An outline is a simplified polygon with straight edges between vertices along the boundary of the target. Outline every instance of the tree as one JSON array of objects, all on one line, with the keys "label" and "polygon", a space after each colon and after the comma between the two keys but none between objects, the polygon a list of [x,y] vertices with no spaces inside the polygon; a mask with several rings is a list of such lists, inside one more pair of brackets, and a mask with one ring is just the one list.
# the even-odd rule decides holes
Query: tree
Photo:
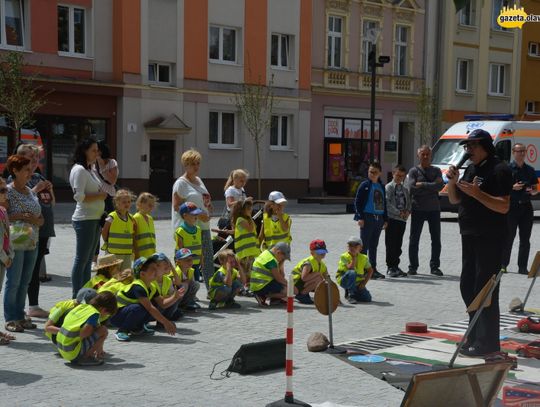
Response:
[{"label": "tree", "polygon": [[417,102],[418,133],[420,140],[420,145],[426,144],[431,145],[435,136],[439,126],[440,116],[439,106],[437,98],[432,94],[431,89],[424,86],[422,86]]},{"label": "tree", "polygon": [[44,94],[38,94],[38,88],[33,84],[37,74],[27,73],[28,70],[21,52],[13,52],[6,53],[0,61],[0,109],[14,132],[15,136],[14,145],[20,141],[21,129],[24,127],[32,127],[35,122],[34,115],[41,107],[47,103],[45,97],[53,91],[49,91]]},{"label": "tree", "polygon": [[235,94],[235,104],[255,146],[256,158],[257,196],[257,199],[261,199],[261,170],[260,147],[267,129],[270,128],[272,121],[272,111],[274,102],[273,87],[273,75],[267,86],[261,84],[260,77],[257,84],[242,83],[240,92]]}]

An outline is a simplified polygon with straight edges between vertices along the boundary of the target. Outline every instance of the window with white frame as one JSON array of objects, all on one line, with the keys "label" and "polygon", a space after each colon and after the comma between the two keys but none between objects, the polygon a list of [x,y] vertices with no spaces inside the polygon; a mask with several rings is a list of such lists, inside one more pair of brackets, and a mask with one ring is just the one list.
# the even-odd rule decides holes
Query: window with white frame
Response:
[{"label": "window with white frame", "polygon": [[507,31],[507,28],[502,27],[498,24],[497,19],[499,15],[502,8],[508,6],[509,2],[508,0],[492,0],[492,27],[490,27],[494,30],[501,31]]},{"label": "window with white frame", "polygon": [[285,115],[272,115],[271,119],[270,134],[270,144],[271,148],[278,149],[285,149],[289,148],[290,144],[291,124],[291,116]]},{"label": "window with white frame", "polygon": [[529,42],[528,53],[529,56],[540,56],[540,47],[538,42]]},{"label": "window with white frame", "polygon": [[476,26],[476,0],[469,0],[466,4],[459,12],[459,24],[466,26]]},{"label": "window with white frame", "polygon": [[526,106],[525,113],[537,113],[537,108],[538,102],[532,101],[526,101]]},{"label": "window with white frame", "polygon": [[231,112],[225,112],[211,111],[209,114],[209,144],[218,147],[235,147],[237,144],[235,133],[235,114]]},{"label": "window with white frame", "polygon": [[290,45],[292,41],[290,35],[280,34],[272,34],[271,39],[271,66],[275,67],[286,68],[290,67],[291,54],[290,56]]},{"label": "window with white frame", "polygon": [[459,92],[471,92],[471,85],[470,80],[472,68],[472,61],[465,59],[457,59],[456,80],[456,90]]},{"label": "window with white frame", "polygon": [[408,47],[409,27],[400,25],[396,25],[395,30],[395,54],[394,71],[395,75],[400,76],[406,76],[408,73],[407,65],[408,57]]},{"label": "window with white frame", "polygon": [[171,64],[163,63],[152,62],[148,64],[148,82],[152,83],[164,85],[170,85],[172,82],[172,68]]},{"label": "window with white frame", "polygon": [[335,16],[328,16],[328,45],[327,66],[331,68],[340,68],[342,65],[342,44],[343,22],[343,18]]},{"label": "window with white frame", "polygon": [[362,66],[363,72],[371,72],[370,68],[369,59],[369,55],[373,42],[368,39],[367,37],[370,30],[379,30],[379,21],[365,20],[363,22],[362,34],[363,32],[362,41]]},{"label": "window with white frame", "polygon": [[24,0],[0,0],[0,46],[5,47],[24,47],[24,29],[25,31],[24,22]]},{"label": "window with white frame", "polygon": [[237,30],[233,28],[214,26],[210,26],[209,31],[209,59],[215,61],[233,63],[237,61],[236,51],[237,47]]},{"label": "window with white frame", "polygon": [[63,5],[58,5],[57,9],[58,17],[58,51],[64,53],[85,55],[86,50],[86,32],[85,9],[73,6]]},{"label": "window with white frame", "polygon": [[489,95],[495,95],[500,96],[505,95],[506,67],[505,65],[501,64],[490,64],[489,85]]}]

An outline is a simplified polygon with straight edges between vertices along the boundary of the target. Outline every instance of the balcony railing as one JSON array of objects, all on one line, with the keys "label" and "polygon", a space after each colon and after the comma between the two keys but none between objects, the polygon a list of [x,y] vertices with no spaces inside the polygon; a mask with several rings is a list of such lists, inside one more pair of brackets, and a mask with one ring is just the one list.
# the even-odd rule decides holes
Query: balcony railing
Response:
[{"label": "balcony railing", "polygon": [[349,81],[348,72],[340,71],[326,70],[324,76],[325,82],[325,86],[329,87],[342,88],[349,88]]}]

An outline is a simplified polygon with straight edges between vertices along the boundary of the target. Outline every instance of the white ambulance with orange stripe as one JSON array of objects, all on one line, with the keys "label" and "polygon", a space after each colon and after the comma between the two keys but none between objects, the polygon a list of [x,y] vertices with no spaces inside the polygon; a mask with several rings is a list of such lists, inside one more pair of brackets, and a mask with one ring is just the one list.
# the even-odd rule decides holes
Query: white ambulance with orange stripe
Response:
[{"label": "white ambulance with orange stripe", "polygon": [[[459,142],[467,138],[468,134],[475,129],[483,129],[491,134],[498,156],[509,163],[512,158],[512,146],[519,142],[526,146],[527,151],[525,162],[534,168],[540,181],[540,121],[471,120],[454,124],[443,134],[434,146],[432,152],[432,164],[442,169],[444,182],[448,183],[445,173],[450,165],[456,165],[462,158],[465,152]],[[441,210],[455,210],[457,209],[448,203],[446,187],[441,191]],[[540,210],[540,193],[532,197],[533,206],[535,210]],[[463,169],[470,163],[466,162],[462,167]]]}]

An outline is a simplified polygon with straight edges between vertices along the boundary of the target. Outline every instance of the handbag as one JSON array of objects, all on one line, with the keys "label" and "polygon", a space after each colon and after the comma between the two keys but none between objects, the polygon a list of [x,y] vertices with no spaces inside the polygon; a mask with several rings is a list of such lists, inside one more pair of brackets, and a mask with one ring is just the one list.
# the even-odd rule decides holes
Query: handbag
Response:
[{"label": "handbag", "polygon": [[22,250],[26,251],[33,250],[37,247],[38,239],[38,234],[37,229],[33,227],[33,225],[27,222],[17,220],[10,224],[10,238],[12,246],[14,250]]}]

